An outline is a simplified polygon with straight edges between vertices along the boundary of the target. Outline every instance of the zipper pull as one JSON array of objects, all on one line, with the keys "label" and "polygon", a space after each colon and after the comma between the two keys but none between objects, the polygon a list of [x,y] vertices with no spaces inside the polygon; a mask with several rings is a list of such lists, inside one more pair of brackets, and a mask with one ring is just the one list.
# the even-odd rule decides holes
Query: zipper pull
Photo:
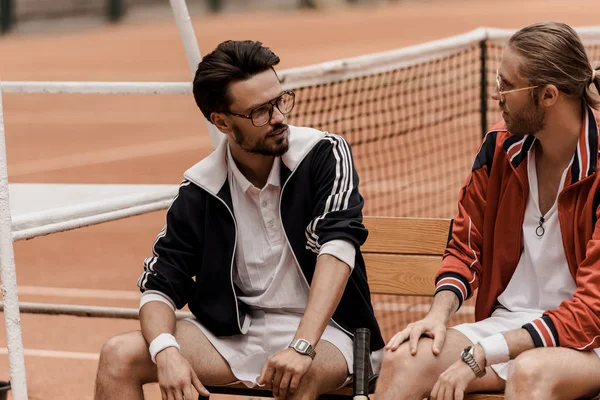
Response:
[{"label": "zipper pull", "polygon": [[539,221],[539,225],[536,229],[536,234],[538,237],[542,237],[543,236],[545,232],[545,227],[544,229],[543,224],[545,221],[543,217],[544,216],[541,216]]}]

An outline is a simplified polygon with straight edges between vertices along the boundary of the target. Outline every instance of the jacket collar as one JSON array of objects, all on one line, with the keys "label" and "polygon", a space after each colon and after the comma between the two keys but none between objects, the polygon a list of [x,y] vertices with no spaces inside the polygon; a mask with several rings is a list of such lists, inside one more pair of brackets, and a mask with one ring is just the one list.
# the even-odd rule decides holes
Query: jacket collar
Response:
[{"label": "jacket collar", "polygon": [[[216,149],[208,156],[190,168],[184,173],[184,177],[193,183],[205,189],[214,195],[217,195],[227,180],[228,173],[227,164],[227,141],[224,135]],[[289,125],[289,150],[281,157],[281,161],[290,171],[294,171],[309,151],[325,136],[325,132],[310,128],[304,127],[298,127]]]},{"label": "jacket collar", "polygon": [[[570,172],[571,180],[570,184],[573,184],[595,173],[597,169],[598,157],[598,134],[599,136],[598,124],[590,107],[586,104],[584,110],[583,122],[581,128],[580,138],[574,156]],[[535,142],[535,137],[531,135],[512,135],[504,142],[503,147],[512,165],[516,168],[526,159],[529,151]]]}]

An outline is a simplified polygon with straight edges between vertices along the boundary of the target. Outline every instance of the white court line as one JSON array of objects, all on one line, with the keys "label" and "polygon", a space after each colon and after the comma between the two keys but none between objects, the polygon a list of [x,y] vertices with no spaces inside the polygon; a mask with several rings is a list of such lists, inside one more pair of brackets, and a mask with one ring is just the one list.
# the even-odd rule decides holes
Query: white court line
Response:
[{"label": "white court line", "polygon": [[[98,353],[70,352],[68,351],[58,351],[35,349],[24,349],[24,356],[36,357],[53,358],[66,359],[87,360],[91,360],[96,361],[100,358]],[[8,355],[8,350],[5,346],[0,349],[0,355]]]},{"label": "white court line", "polygon": [[60,297],[81,298],[106,299],[131,300],[135,300],[139,301],[141,296],[140,292],[133,291],[113,290],[80,289],[72,288],[39,287],[36,286],[18,286],[18,295],[36,295]]},{"label": "white court line", "polygon": [[10,176],[16,176],[80,167],[152,156],[175,153],[201,148],[204,145],[209,147],[209,144],[203,143],[199,136],[189,136],[180,138],[142,143],[95,151],[85,152],[50,158],[25,161],[10,165]]}]

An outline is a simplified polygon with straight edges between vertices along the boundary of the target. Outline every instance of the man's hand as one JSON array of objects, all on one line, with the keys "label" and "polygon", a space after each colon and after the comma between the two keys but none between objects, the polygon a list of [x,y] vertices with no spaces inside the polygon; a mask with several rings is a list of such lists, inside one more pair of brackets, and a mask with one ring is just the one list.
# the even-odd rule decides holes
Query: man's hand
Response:
[{"label": "man's hand", "polygon": [[209,393],[199,380],[195,372],[187,360],[180,354],[178,349],[174,347],[170,347],[158,353],[156,357],[158,380],[163,400],[195,400],[194,387],[199,394],[209,397]]},{"label": "man's hand", "polygon": [[[458,360],[445,371],[441,374],[433,388],[430,397],[433,400],[463,400],[467,387],[472,381],[476,379],[476,375],[469,365],[462,360]],[[481,368],[486,368],[486,363],[485,354],[482,347],[476,343],[474,351],[474,358]]]},{"label": "man's hand", "polygon": [[269,357],[263,368],[260,376],[258,380],[258,385],[268,385],[272,383],[272,391],[275,398],[280,399],[285,399],[289,395],[294,395],[297,389],[301,379],[308,370],[313,361],[310,356],[300,354],[293,349],[289,348]]},{"label": "man's hand", "polygon": [[438,355],[441,351],[445,340],[447,330],[444,319],[431,316],[426,316],[424,319],[410,324],[403,330],[395,334],[385,347],[386,350],[394,351],[398,349],[401,344],[407,340],[409,340],[409,347],[411,355],[416,355],[419,340],[422,335],[433,338],[432,351],[434,355]]},{"label": "man's hand", "polygon": [[438,379],[431,392],[430,398],[433,400],[463,400],[464,398],[465,392],[469,384],[476,379],[476,376],[472,369],[463,360],[458,360],[442,373]]}]

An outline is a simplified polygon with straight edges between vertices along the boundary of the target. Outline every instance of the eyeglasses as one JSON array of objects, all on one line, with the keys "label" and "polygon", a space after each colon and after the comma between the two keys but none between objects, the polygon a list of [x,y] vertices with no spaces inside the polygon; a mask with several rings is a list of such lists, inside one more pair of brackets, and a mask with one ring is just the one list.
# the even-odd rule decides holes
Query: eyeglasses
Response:
[{"label": "eyeglasses", "polygon": [[533,89],[538,87],[540,86],[532,86],[521,88],[514,89],[510,90],[503,90],[501,82],[501,78],[499,74],[499,69],[497,69],[496,72],[496,76],[497,90],[499,95],[503,98],[505,94],[521,91],[526,90]]},{"label": "eyeglasses", "polygon": [[236,113],[228,111],[229,114],[251,120],[252,124],[256,127],[261,127],[268,124],[271,121],[274,107],[276,107],[284,115],[289,113],[293,109],[295,102],[295,96],[294,92],[288,90],[283,92],[280,96],[253,109],[248,115]]}]

